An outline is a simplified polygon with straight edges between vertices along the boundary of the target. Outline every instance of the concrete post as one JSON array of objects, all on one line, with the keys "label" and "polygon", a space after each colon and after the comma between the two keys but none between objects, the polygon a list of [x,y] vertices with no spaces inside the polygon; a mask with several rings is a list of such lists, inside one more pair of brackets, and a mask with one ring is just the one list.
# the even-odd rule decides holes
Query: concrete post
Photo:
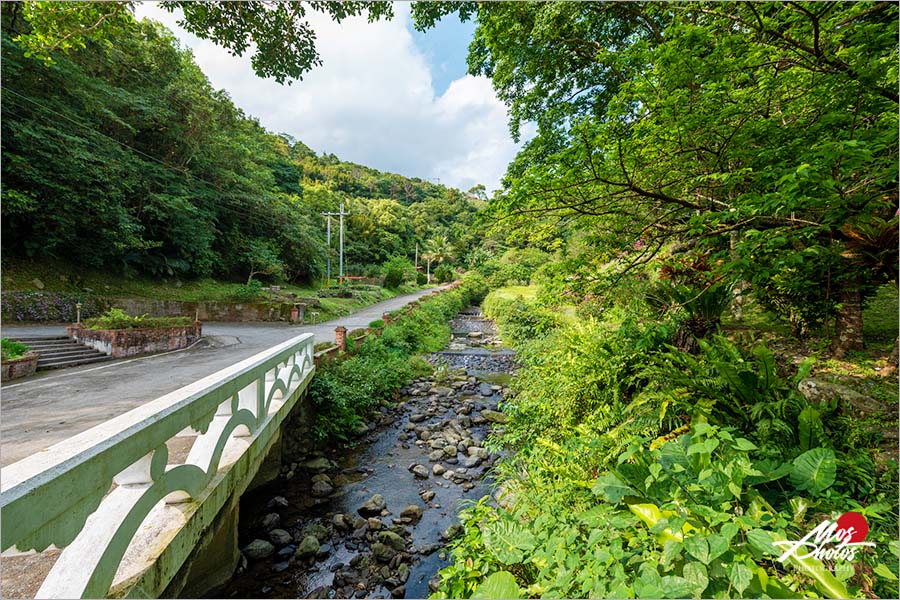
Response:
[{"label": "concrete post", "polygon": [[389,313],[385,312],[384,314],[383,312],[381,319],[385,325],[389,325],[391,322],[391,316]]},{"label": "concrete post", "polygon": [[335,344],[339,347],[342,352],[346,352],[346,335],[347,329],[343,326],[339,326],[335,328]]}]

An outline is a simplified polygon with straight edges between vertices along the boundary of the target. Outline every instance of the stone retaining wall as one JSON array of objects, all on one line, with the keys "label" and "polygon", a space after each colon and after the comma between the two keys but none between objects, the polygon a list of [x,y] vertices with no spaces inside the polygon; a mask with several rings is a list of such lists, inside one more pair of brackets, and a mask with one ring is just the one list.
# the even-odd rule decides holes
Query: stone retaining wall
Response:
[{"label": "stone retaining wall", "polygon": [[[249,303],[159,300],[123,298],[109,300],[110,305],[118,307],[133,315],[147,314],[154,317],[183,316],[194,317],[201,321],[247,322],[258,321],[291,321],[291,309],[295,307],[295,303],[287,302],[253,302]],[[296,304],[300,310],[299,320],[303,321],[303,316],[307,307],[319,307],[319,300],[312,299],[297,299]]]},{"label": "stone retaining wall", "polygon": [[162,352],[186,348],[201,337],[202,327],[200,322],[196,322],[192,325],[185,327],[125,329],[111,330],[88,330],[78,324],[67,327],[67,336],[115,358],[120,358],[150,353]]},{"label": "stone retaining wall", "polygon": [[35,373],[39,356],[33,352],[29,352],[21,357],[15,359],[2,361],[2,380],[4,381],[29,376]]}]

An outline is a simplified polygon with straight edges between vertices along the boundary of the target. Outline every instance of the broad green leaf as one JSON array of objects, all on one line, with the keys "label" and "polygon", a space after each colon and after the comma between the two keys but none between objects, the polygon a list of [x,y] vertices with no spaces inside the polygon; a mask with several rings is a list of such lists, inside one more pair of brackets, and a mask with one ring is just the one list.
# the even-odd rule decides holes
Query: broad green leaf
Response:
[{"label": "broad green leaf", "polygon": [[794,460],[790,478],[793,485],[798,489],[807,490],[811,493],[817,494],[834,484],[836,473],[836,464],[834,451],[824,448],[816,448],[803,453]]},{"label": "broad green leaf", "polygon": [[618,504],[625,495],[637,495],[637,492],[631,487],[626,484],[616,475],[612,473],[608,473],[599,477],[596,481],[592,489],[594,494],[613,504]]},{"label": "broad green leaf", "polygon": [[513,575],[506,571],[499,571],[491,575],[486,579],[476,588],[471,597],[474,599],[517,599],[521,597],[521,591]]},{"label": "broad green leaf", "polygon": [[695,558],[703,563],[703,564],[708,565],[710,561],[710,551],[709,544],[705,535],[701,534],[686,537],[683,542],[686,551]]},{"label": "broad green leaf", "polygon": [[683,544],[680,542],[669,540],[664,543],[663,550],[659,561],[661,565],[666,566],[681,558],[681,553],[683,549]]},{"label": "broad green leaf", "polygon": [[767,531],[760,529],[751,529],[747,534],[748,541],[753,548],[767,556],[777,556],[781,554],[781,551],[773,545],[771,536]]},{"label": "broad green leaf", "polygon": [[659,452],[659,463],[665,470],[674,469],[677,465],[685,469],[690,468],[690,462],[688,458],[682,441],[689,436],[684,436],[678,440],[667,443],[662,446]]},{"label": "broad green leaf", "polygon": [[744,438],[736,438],[734,442],[734,446],[737,450],[744,451],[749,451],[756,450],[757,446],[748,440]]},{"label": "broad green leaf", "polygon": [[748,587],[753,576],[752,571],[746,565],[741,562],[734,562],[730,567],[728,573],[729,580],[737,591],[739,596]]},{"label": "broad green leaf", "polygon": [[[729,540],[719,534],[711,534],[707,536],[707,541],[709,548],[709,558],[710,562],[727,552],[729,545]],[[723,526],[722,531],[724,532],[727,527]]]},{"label": "broad green leaf", "polygon": [[682,598],[690,594],[695,586],[692,583],[683,577],[669,575],[661,577],[661,587],[664,592],[663,597],[670,598]]},{"label": "broad green leaf", "polygon": [[708,585],[709,581],[706,567],[702,564],[698,562],[689,562],[683,566],[683,576],[691,585],[691,589],[690,593],[692,597],[703,597],[703,593]]}]

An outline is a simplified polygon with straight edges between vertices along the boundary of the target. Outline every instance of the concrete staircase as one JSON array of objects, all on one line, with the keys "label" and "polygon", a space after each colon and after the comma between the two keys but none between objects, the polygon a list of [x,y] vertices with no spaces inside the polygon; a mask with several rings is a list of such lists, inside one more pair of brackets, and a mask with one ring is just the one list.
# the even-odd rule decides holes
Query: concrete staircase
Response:
[{"label": "concrete staircase", "polygon": [[27,337],[15,338],[15,340],[24,343],[33,351],[39,354],[37,370],[58,369],[113,360],[110,356],[79,343],[74,340],[64,336],[57,337]]}]

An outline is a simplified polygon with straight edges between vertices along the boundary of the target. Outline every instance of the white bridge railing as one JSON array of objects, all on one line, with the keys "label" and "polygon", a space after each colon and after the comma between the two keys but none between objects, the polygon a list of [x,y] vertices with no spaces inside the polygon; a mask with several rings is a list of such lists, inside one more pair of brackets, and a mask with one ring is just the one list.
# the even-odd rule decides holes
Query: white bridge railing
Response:
[{"label": "white bridge railing", "polygon": [[[173,541],[193,516],[215,514],[228,499],[227,490],[218,489],[230,478],[251,476],[282,421],[306,389],[314,373],[312,334],[304,334],[119,416],[52,447],[0,470],[0,511],[3,553],[64,548],[36,597],[92,598],[108,596],[112,582],[135,577],[134,573],[124,573],[123,557],[145,569],[159,554],[161,539]],[[170,464],[167,442],[184,435],[195,437],[187,457],[182,464]],[[186,542],[176,556],[169,557],[170,570],[180,567],[193,545]],[[134,559],[132,555],[143,551],[154,556]],[[149,548],[134,549],[150,540]],[[230,481],[228,488],[244,489]],[[189,539],[196,542],[196,526]],[[199,504],[214,504],[198,511]]]}]

